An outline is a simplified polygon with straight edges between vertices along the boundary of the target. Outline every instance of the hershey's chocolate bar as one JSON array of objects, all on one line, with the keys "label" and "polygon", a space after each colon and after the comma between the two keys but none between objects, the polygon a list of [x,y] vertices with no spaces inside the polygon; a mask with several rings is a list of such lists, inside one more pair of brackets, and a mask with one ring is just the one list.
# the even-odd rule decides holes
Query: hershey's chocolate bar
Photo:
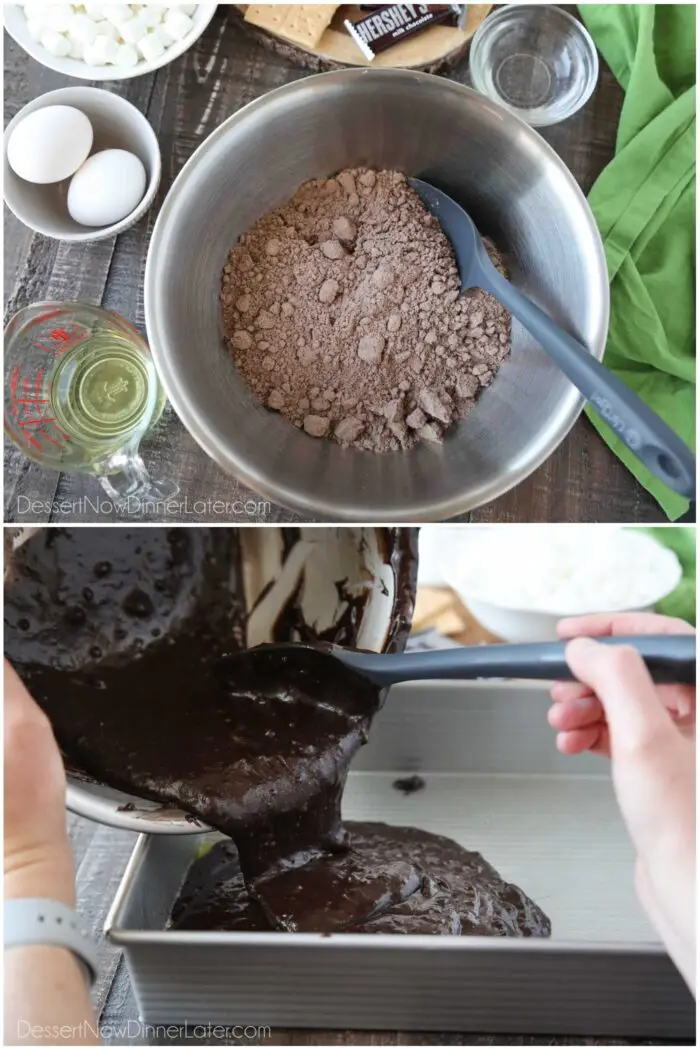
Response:
[{"label": "hershey's chocolate bar", "polygon": [[453,19],[462,29],[466,15],[466,5],[449,4],[445,5],[425,4],[385,4],[374,8],[371,12],[355,22],[345,20],[345,27],[366,58],[370,60],[377,54],[386,50],[401,41],[432,26]]}]

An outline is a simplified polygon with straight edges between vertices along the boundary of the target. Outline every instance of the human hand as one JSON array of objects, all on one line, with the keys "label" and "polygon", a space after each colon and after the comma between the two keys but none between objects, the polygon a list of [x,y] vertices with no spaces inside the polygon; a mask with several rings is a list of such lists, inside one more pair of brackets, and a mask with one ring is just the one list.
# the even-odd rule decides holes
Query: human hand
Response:
[{"label": "human hand", "polygon": [[[688,687],[655,686],[638,652],[630,647],[604,647],[589,637],[575,637],[567,646],[566,659],[580,686],[557,683],[551,691],[555,702],[549,714],[549,723],[559,730],[558,747],[566,754],[588,749],[611,757],[613,782],[618,803],[636,851],[636,887],[641,903],[691,990],[695,993],[695,690]],[[685,622],[656,616],[631,614],[562,621],[559,634],[566,639],[578,634],[693,633]]]},{"label": "human hand", "polygon": [[7,659],[4,674],[4,864],[6,897],[47,897],[74,906],[75,898],[73,861],[67,831],[65,808],[66,779],[60,753],[49,720],[32,698]]},{"label": "human hand", "polygon": [[[610,757],[610,734],[604,706],[587,680],[574,682],[556,682],[550,691],[554,702],[548,717],[550,725],[558,731],[557,746],[562,753],[575,754],[587,750]],[[648,634],[693,634],[694,630],[686,621],[648,613],[621,613],[617,614],[601,614],[561,620],[558,626],[559,637],[565,640],[579,637],[626,636]],[[664,706],[683,735],[693,739],[695,731],[695,688],[687,685],[662,685],[654,687],[660,702]]]}]

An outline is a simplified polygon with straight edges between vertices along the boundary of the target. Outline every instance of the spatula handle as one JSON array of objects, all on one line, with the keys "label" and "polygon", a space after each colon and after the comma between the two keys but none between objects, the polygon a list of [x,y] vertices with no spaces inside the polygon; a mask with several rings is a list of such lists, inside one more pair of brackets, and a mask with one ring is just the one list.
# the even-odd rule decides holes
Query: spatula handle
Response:
[{"label": "spatula handle", "polygon": [[[523,644],[495,644],[421,652],[385,655],[339,650],[337,654],[343,663],[368,677],[378,685],[389,686],[401,682],[434,679],[468,680],[476,678],[515,677],[529,679],[574,680],[564,656],[566,642]],[[695,683],[696,649],[695,635],[646,635],[634,637],[604,637],[597,640],[607,645],[628,645],[639,651],[655,683]]]},{"label": "spatula handle", "polygon": [[668,425],[616,376],[587,351],[584,346],[558,325],[542,310],[524,295],[490,265],[484,267],[484,277],[489,289],[539,342],[548,354],[627,447],[654,475],[674,491],[692,500],[696,494],[696,464],[694,454]]}]

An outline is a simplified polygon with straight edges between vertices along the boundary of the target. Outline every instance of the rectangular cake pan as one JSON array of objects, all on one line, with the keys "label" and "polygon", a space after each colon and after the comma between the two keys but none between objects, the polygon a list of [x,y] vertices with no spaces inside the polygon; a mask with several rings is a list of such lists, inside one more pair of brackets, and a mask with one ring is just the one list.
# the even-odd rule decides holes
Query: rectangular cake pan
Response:
[{"label": "rectangular cake pan", "polygon": [[[416,826],[449,836],[486,857],[505,878],[520,885],[552,918],[551,940],[451,937],[177,932],[164,929],[170,910],[199,846],[213,835],[140,837],[107,920],[106,934],[125,951],[142,1020],[147,1023],[246,1025],[335,1029],[451,1031],[638,1038],[689,1039],[695,1036],[695,1003],[639,908],[633,889],[634,854],[616,808],[607,763],[590,755],[567,759],[557,754],[545,716],[549,701],[545,683],[422,683],[393,689],[351,771],[345,797],[345,818]],[[406,796],[392,786],[396,778],[419,772],[426,787]]]}]

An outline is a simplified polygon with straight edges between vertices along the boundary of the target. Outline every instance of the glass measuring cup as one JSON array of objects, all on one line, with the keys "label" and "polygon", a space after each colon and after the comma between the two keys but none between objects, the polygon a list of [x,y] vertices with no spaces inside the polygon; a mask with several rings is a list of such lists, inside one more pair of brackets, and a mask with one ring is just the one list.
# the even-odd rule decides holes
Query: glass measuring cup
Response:
[{"label": "glass measuring cup", "polygon": [[162,501],[173,497],[179,489],[173,483],[151,480],[137,449],[143,436],[159,419],[167,402],[147,345],[136,329],[115,313],[84,303],[41,302],[24,308],[14,315],[5,329],[4,366],[5,383],[4,400],[5,433],[31,460],[58,470],[96,475],[107,493],[115,501],[126,499]]}]

